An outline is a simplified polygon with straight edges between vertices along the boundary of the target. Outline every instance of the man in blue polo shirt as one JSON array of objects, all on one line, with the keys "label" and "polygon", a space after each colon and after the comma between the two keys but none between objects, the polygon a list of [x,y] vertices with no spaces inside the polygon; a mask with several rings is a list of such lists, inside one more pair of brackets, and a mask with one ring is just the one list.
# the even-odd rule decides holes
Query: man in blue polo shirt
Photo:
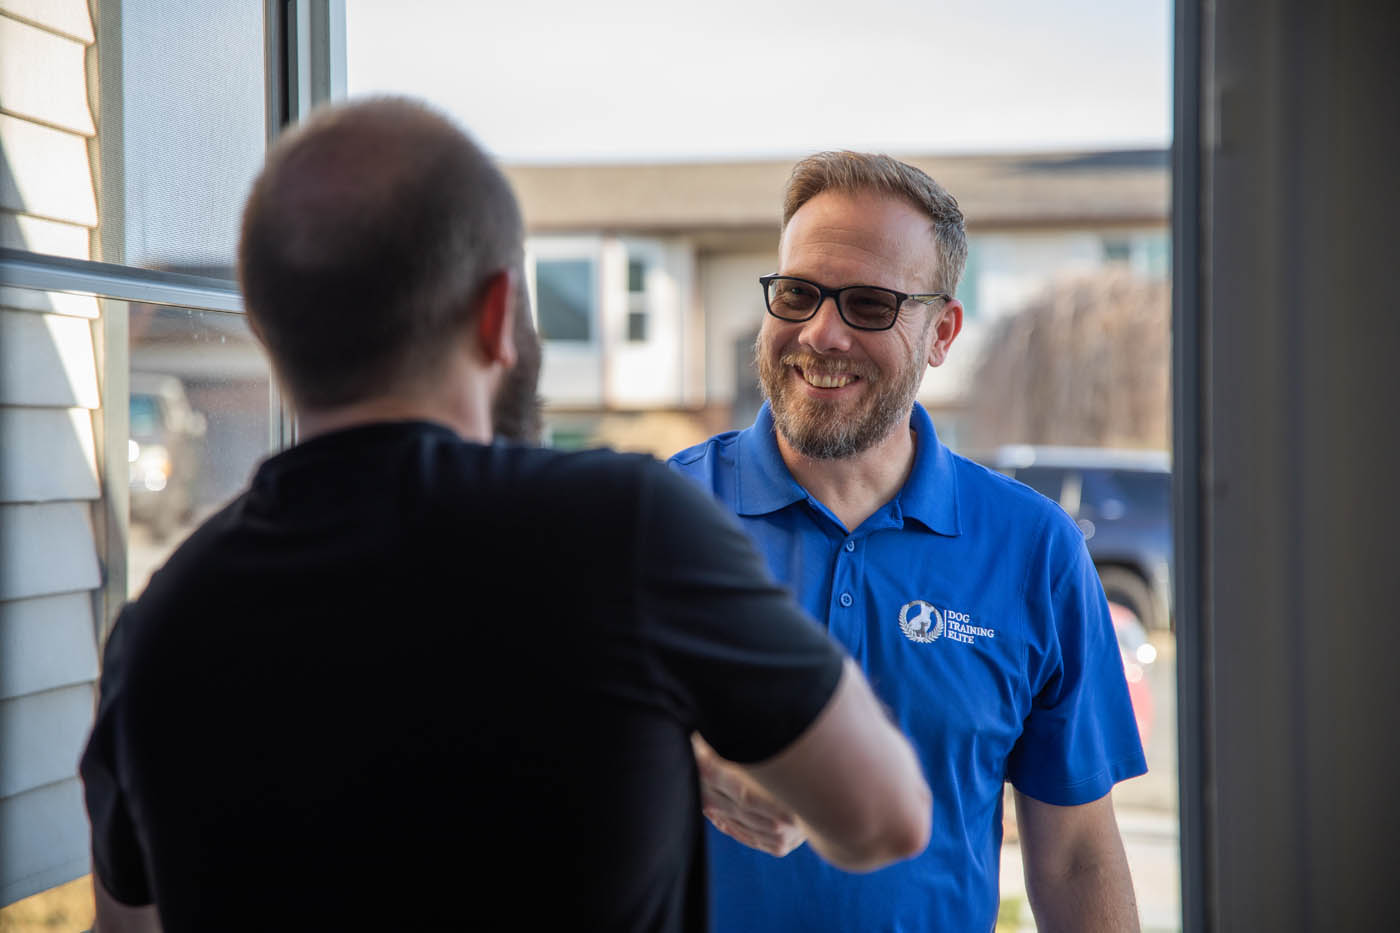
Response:
[{"label": "man in blue polo shirt", "polygon": [[967,253],[963,218],[954,198],[923,172],[885,156],[833,151],[798,163],[786,188],[779,272],[761,279],[767,310],[755,350],[766,403],[751,428],[718,436],[672,457],[672,466],[698,480],[739,516],[778,576],[861,664],[876,691],[915,745],[936,796],[932,842],[922,856],[869,875],[832,870],[805,845],[803,826],[697,739],[709,833],[714,926],[718,931],[988,931],[996,922],[1004,781],[1013,785],[1030,902],[1041,930],[1137,930],[1133,888],[1109,793],[1115,783],[1146,771],[1105,598],[1077,525],[1052,503],[1025,487],[958,456],[940,444],[928,415],[914,400],[925,366],[942,364],[962,326],[962,306],[953,296]]}]

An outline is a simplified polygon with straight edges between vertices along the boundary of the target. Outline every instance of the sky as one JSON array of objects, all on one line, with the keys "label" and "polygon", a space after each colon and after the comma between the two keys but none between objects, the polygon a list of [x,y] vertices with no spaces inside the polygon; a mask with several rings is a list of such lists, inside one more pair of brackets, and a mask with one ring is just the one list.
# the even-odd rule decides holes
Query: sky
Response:
[{"label": "sky", "polygon": [[350,0],[347,4],[347,90],[352,95],[381,92],[407,93],[427,99],[452,115],[500,160],[518,163],[673,161],[799,156],[819,149],[850,148],[910,155],[1165,147],[1171,132],[1171,0],[711,0],[678,4],[662,0],[399,0]]}]

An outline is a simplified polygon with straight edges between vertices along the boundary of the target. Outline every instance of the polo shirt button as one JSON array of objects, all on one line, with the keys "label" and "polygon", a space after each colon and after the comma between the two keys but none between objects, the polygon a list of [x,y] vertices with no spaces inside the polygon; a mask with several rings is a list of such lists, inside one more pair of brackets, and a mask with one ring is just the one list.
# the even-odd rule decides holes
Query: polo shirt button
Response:
[{"label": "polo shirt button", "polygon": [[844,607],[848,608],[852,605],[854,600],[850,593],[842,593],[839,598],[840,604]]},{"label": "polo shirt button", "polygon": [[844,547],[845,551],[849,552],[853,552],[855,548],[855,542],[852,540],[846,540]]}]

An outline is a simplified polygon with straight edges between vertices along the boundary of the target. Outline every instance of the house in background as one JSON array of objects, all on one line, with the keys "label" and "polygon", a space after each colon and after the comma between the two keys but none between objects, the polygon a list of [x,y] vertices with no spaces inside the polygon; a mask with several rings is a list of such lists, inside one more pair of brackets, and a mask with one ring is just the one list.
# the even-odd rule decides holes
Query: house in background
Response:
[{"label": "house in background", "polygon": [[[528,273],[545,349],[542,385],[547,426],[559,446],[602,443],[664,455],[717,431],[748,424],[760,403],[752,367],[752,344],[764,312],[757,277],[776,270],[782,189],[794,160],[685,164],[519,165],[506,168],[524,208],[528,231]],[[967,390],[990,326],[1058,278],[1122,262],[1148,278],[1168,276],[1169,165],[1165,149],[1096,152],[975,156],[901,156],[936,179],[957,197],[968,221],[970,256],[958,293],[966,308],[965,328],[947,364],[927,373],[919,394],[946,439],[955,444],[965,420]]]}]

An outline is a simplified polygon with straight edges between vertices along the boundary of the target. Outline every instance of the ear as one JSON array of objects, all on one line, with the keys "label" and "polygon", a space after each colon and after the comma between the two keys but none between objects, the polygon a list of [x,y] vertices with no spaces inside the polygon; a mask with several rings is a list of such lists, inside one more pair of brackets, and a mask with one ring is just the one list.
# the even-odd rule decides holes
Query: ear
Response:
[{"label": "ear", "polygon": [[963,319],[963,307],[960,301],[955,298],[945,301],[931,327],[932,335],[929,348],[928,365],[935,367],[945,362],[951,345],[961,331]]},{"label": "ear", "polygon": [[492,275],[482,288],[476,328],[476,336],[480,352],[487,363],[499,363],[507,370],[516,363],[516,351],[513,330],[513,311],[517,284],[513,270],[503,269]]}]

